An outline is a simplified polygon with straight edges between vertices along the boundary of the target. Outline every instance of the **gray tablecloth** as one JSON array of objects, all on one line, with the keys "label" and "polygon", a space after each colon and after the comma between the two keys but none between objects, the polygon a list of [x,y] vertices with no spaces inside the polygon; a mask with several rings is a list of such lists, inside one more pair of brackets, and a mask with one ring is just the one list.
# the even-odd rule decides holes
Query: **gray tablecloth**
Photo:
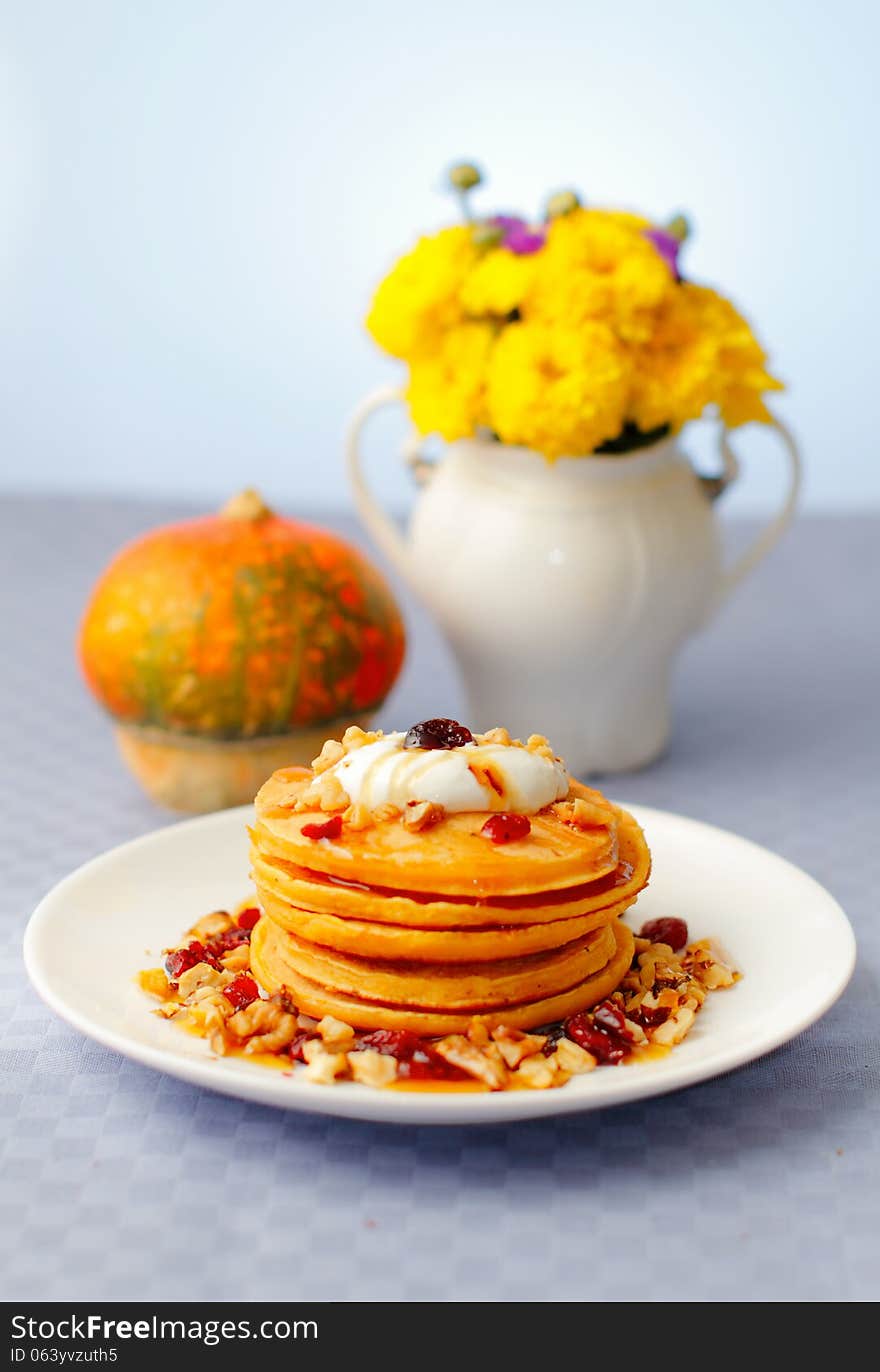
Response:
[{"label": "gray tablecloth", "polygon": [[[591,1115],[481,1130],[393,1128],[278,1112],[201,1091],[126,1061],[77,1035],[43,1007],[26,983],[20,956],[21,931],[34,904],[58,878],[99,851],[169,821],[141,795],[116,758],[109,729],[78,680],[73,653],[76,623],[90,584],[120,542],[177,511],[146,504],[20,499],[0,506],[0,602],[3,622],[0,725],[2,883],[0,1201],[4,1298],[646,1299],[876,1299],[880,1250],[877,971],[880,960],[880,781],[878,777],[880,519],[804,519],[712,628],[686,651],[678,678],[676,731],[670,755],[649,771],[614,783],[619,797],[681,811],[739,831],[805,867],[839,898],[857,929],[861,959],[848,993],[817,1027],[761,1062],[680,1094]],[[461,701],[452,665],[433,627],[409,602],[410,660],[382,722],[407,723],[431,714],[455,714]]]}]

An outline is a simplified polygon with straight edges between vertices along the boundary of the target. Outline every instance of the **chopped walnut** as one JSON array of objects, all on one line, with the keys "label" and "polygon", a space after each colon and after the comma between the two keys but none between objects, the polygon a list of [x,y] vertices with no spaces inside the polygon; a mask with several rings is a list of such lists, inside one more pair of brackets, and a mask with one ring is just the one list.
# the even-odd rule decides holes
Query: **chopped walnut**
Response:
[{"label": "chopped walnut", "polygon": [[329,1047],[352,1042],[355,1036],[355,1032],[352,1026],[330,1015],[326,1015],[316,1024],[316,1031],[323,1041],[325,1045]]},{"label": "chopped walnut", "polygon": [[326,812],[334,812],[346,810],[350,804],[350,798],[336,775],[330,772],[326,772],[316,778],[303,793],[296,807],[297,810],[317,807]]},{"label": "chopped walnut", "polygon": [[409,830],[420,831],[439,823],[444,817],[445,813],[443,807],[427,801],[420,802],[410,802],[403,813],[403,823]]},{"label": "chopped walnut", "polygon": [[372,813],[372,818],[375,823],[380,823],[389,821],[398,818],[401,812],[398,807],[390,803],[386,803],[376,808]]},{"label": "chopped walnut", "polygon": [[372,813],[367,806],[357,803],[349,806],[343,813],[343,821],[351,831],[360,831],[373,826],[374,820]]},{"label": "chopped walnut", "polygon": [[387,1086],[391,1082],[395,1080],[398,1074],[397,1064],[394,1058],[387,1054],[382,1054],[373,1048],[348,1052],[348,1064],[355,1081],[367,1085],[377,1087]]},{"label": "chopped walnut", "polygon": [[345,730],[342,741],[343,748],[345,752],[353,751],[378,740],[382,735],[380,731],[365,731],[358,726],[353,725]]},{"label": "chopped walnut", "polygon": [[492,1037],[504,1061],[509,1068],[514,1069],[527,1057],[541,1052],[546,1042],[546,1036],[528,1034],[516,1029],[501,1027],[492,1031]]},{"label": "chopped walnut", "polygon": [[583,798],[578,797],[570,801],[557,802],[551,807],[554,813],[565,823],[584,829],[607,826],[612,816],[610,808],[601,806]]},{"label": "chopped walnut", "polygon": [[685,1036],[689,1030],[695,1018],[695,1011],[684,1005],[676,1014],[670,1016],[667,1020],[652,1031],[652,1041],[662,1045],[671,1045],[679,1043]]},{"label": "chopped walnut", "polygon": [[532,734],[526,741],[526,747],[528,751],[538,756],[553,760],[555,756],[553,750],[548,741],[543,735]]},{"label": "chopped walnut", "polygon": [[507,1073],[503,1065],[495,1062],[470,1042],[463,1034],[453,1034],[442,1039],[434,1045],[435,1051],[446,1061],[485,1083],[493,1090],[501,1089],[507,1084]]},{"label": "chopped walnut", "polygon": [[196,923],[189,932],[189,937],[204,942],[235,927],[236,922],[232,915],[225,911],[216,911],[205,916]]},{"label": "chopped walnut", "polygon": [[[224,984],[224,974],[218,971],[207,963],[201,962],[196,964],[180,975],[177,981],[179,999],[185,1000],[201,987],[206,986],[216,987]],[[226,976],[225,981],[230,980]]]},{"label": "chopped walnut", "polygon": [[507,729],[502,727],[496,727],[481,735],[476,735],[476,741],[481,744],[486,744],[504,746],[511,746],[513,741]]},{"label": "chopped walnut", "polygon": [[275,1001],[256,1000],[235,1014],[227,1021],[228,1030],[239,1040],[247,1040],[244,1051],[248,1053],[263,1052],[276,1052],[290,1044],[298,1032],[297,1017]]},{"label": "chopped walnut", "polygon": [[315,775],[320,775],[341,760],[345,755],[345,749],[340,741],[335,739],[327,739],[323,744],[320,754],[312,761],[311,766]]},{"label": "chopped walnut", "polygon": [[250,951],[248,943],[243,943],[223,954],[220,959],[222,967],[226,970],[234,972],[245,971],[250,967]]},{"label": "chopped walnut", "polygon": [[540,1054],[528,1057],[519,1066],[514,1076],[513,1083],[524,1086],[530,1089],[545,1089],[553,1086],[557,1075],[554,1063],[549,1059]]},{"label": "chopped walnut", "polygon": [[554,1054],[557,1066],[563,1071],[570,1075],[582,1074],[593,1070],[598,1064],[598,1060],[586,1050],[568,1038],[564,1037],[559,1040]]},{"label": "chopped walnut", "polygon": [[307,1064],[303,1075],[309,1080],[318,1084],[331,1084],[339,1077],[346,1075],[349,1069],[346,1052],[329,1052],[318,1039],[306,1041],[303,1047],[303,1055]]}]

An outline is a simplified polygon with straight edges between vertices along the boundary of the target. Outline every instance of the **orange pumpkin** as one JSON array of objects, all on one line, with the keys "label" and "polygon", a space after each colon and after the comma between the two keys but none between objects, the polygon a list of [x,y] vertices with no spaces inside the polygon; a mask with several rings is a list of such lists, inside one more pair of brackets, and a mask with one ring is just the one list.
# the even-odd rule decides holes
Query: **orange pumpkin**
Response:
[{"label": "orange pumpkin", "polygon": [[[219,514],[160,528],[131,543],[116,556],[94,589],[81,626],[80,655],[85,677],[97,698],[121,725],[151,732],[146,737],[167,747],[169,734],[192,740],[279,740],[278,735],[330,733],[379,706],[397,677],[404,653],[404,629],[399,611],[385,580],[358,551],[334,534],[273,513],[250,490],[232,500]],[[185,808],[213,808],[200,803]]]}]

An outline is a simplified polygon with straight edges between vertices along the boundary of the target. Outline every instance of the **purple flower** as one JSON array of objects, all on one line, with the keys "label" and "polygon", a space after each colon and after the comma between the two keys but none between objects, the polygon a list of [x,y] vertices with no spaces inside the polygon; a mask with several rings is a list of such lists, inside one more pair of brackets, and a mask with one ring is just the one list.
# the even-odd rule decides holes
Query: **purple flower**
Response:
[{"label": "purple flower", "polygon": [[490,221],[492,225],[502,230],[502,244],[516,255],[530,255],[540,250],[545,244],[545,231],[531,228],[525,220],[517,216],[505,215],[495,215]]},{"label": "purple flower", "polygon": [[655,247],[672,272],[677,281],[681,279],[678,267],[678,255],[681,245],[680,240],[672,234],[661,228],[652,228],[644,231],[644,235]]}]

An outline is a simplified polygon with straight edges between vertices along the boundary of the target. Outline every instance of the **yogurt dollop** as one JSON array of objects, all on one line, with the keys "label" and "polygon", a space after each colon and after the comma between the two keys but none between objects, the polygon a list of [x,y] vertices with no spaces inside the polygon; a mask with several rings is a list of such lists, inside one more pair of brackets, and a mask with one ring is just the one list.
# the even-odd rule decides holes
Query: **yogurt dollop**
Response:
[{"label": "yogurt dollop", "polygon": [[449,813],[474,811],[534,813],[568,794],[569,778],[563,763],[520,747],[501,744],[472,742],[455,749],[405,749],[403,732],[394,732],[347,754],[328,771],[333,772],[351,800],[372,810],[389,803],[403,810],[409,803],[427,801],[441,806]]}]

